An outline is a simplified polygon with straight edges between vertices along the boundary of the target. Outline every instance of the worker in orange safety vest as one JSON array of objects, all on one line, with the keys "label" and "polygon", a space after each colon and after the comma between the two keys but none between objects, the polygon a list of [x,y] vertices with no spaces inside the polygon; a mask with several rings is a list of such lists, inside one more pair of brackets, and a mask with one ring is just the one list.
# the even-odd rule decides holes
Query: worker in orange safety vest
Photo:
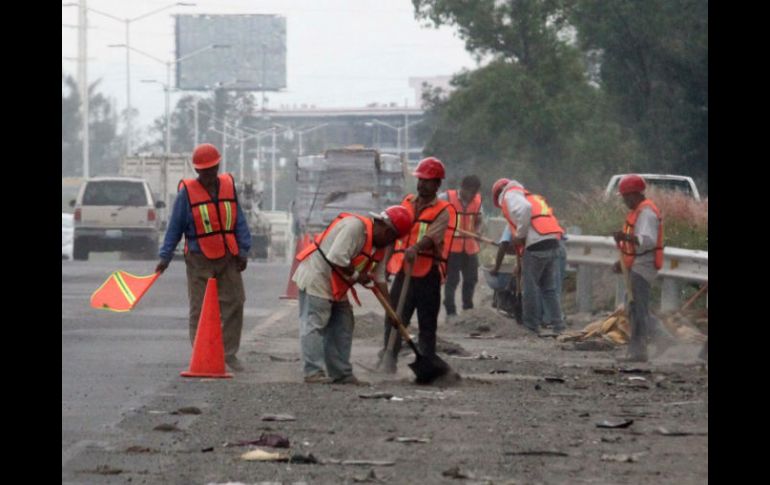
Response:
[{"label": "worker in orange safety vest", "polygon": [[229,174],[218,174],[221,156],[216,147],[210,144],[201,144],[195,148],[192,157],[193,166],[199,178],[180,180],[178,193],[173,207],[156,271],[163,272],[171,262],[174,251],[182,236],[185,236],[184,256],[186,265],[189,301],[189,327],[190,341],[194,344],[199,319],[208,279],[216,277],[222,322],[222,333],[226,364],[234,371],[245,370],[236,355],[239,348],[242,330],[245,294],[241,273],[247,266],[247,258],[251,245],[251,235],[237,196],[233,177]]},{"label": "worker in orange safety vest", "polygon": [[622,260],[617,261],[613,267],[613,272],[622,273],[621,263],[628,270],[632,297],[627,312],[631,325],[631,336],[628,348],[628,354],[622,360],[633,362],[644,362],[648,360],[647,345],[650,340],[656,344],[656,356],[661,354],[676,341],[663,327],[661,323],[649,310],[650,290],[652,284],[663,264],[663,223],[661,213],[656,204],[645,196],[646,183],[643,178],[635,174],[630,174],[623,177],[619,184],[619,194],[630,211],[627,216],[622,230],[614,232],[613,237],[620,250]]},{"label": "worker in orange safety vest", "polygon": [[[353,375],[350,359],[354,324],[354,315],[347,296],[349,292],[360,306],[354,285],[358,283],[365,284],[370,281],[372,272],[383,260],[386,248],[398,238],[408,233],[412,226],[412,218],[407,209],[399,205],[389,207],[379,214],[371,213],[369,217],[348,213],[341,213],[295,257],[300,262],[293,277],[299,291],[300,344],[305,383],[365,384]],[[387,284],[384,277],[375,280],[383,293],[387,293]]]},{"label": "worker in orange safety vest", "polygon": [[[417,312],[419,330],[418,345],[422,354],[428,357],[435,355],[437,322],[441,304],[441,285],[446,279],[448,258],[454,234],[457,216],[455,210],[449,202],[438,199],[438,190],[445,175],[445,168],[441,161],[433,157],[427,157],[419,163],[413,175],[418,178],[417,195],[409,194],[404,197],[401,205],[407,208],[414,221],[409,233],[397,240],[386,256],[388,273],[395,275],[390,291],[390,301],[396,309],[407,272],[411,275],[401,317],[407,327],[413,314]],[[386,319],[384,337],[384,346],[380,353],[379,366],[387,373],[396,373],[397,357],[401,344],[401,337],[397,338],[392,351],[388,351],[388,343],[392,326]]]},{"label": "worker in orange safety vest", "polygon": [[479,254],[480,248],[478,240],[456,230],[478,234],[481,232],[483,213],[481,196],[479,192],[482,183],[477,175],[470,175],[463,178],[460,185],[460,191],[451,189],[439,195],[439,199],[448,201],[454,207],[458,218],[447,264],[447,277],[444,292],[444,305],[448,322],[458,315],[455,303],[455,292],[460,281],[460,275],[462,274],[462,286],[461,293],[463,310],[473,309],[473,295],[478,280]]}]

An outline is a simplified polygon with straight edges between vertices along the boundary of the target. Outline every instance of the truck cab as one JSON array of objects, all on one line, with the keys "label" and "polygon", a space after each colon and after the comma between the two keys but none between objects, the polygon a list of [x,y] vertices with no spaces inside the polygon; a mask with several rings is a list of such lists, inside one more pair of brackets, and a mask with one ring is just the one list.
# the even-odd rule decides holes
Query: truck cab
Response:
[{"label": "truck cab", "polygon": [[[637,174],[644,179],[648,187],[660,190],[667,190],[679,192],[693,198],[697,201],[701,200],[699,192],[693,179],[689,176],[662,174]],[[612,176],[605,190],[605,197],[608,198],[617,193],[620,181],[626,174],[617,174]]]}]

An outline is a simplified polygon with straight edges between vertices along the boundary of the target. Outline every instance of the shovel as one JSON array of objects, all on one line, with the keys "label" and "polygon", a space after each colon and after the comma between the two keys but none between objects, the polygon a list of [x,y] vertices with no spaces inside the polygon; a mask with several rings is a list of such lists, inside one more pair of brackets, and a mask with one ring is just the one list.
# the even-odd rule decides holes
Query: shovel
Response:
[{"label": "shovel", "polygon": [[394,327],[398,330],[401,335],[411,348],[415,354],[416,358],[414,362],[408,365],[412,370],[416,376],[416,382],[420,384],[428,384],[432,382],[436,379],[445,375],[451,370],[448,364],[436,355],[429,357],[422,355],[408,333],[402,322],[400,317],[391,306],[386,297],[382,293],[376,285],[369,289],[371,289],[383,307],[390,318]]},{"label": "shovel", "polygon": [[[394,361],[395,359],[394,351],[396,340],[399,336],[389,328],[388,336],[388,342],[377,364],[377,368],[380,369],[384,364],[387,372],[388,366],[386,363],[395,365]],[[411,277],[412,267],[410,263],[405,263],[405,276],[399,297],[396,314],[400,316],[404,314],[403,313],[407,295],[411,281]]]}]

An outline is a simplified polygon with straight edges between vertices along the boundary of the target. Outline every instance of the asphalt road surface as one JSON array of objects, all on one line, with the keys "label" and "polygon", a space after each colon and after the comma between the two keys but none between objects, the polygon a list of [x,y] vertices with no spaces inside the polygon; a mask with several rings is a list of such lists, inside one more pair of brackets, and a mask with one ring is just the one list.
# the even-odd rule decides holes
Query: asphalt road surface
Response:
[{"label": "asphalt road surface", "polygon": [[[117,313],[93,309],[89,306],[90,294],[104,282],[111,272],[120,269],[139,275],[151,274],[156,263],[152,261],[120,261],[107,257],[99,257],[96,261],[80,262],[62,261],[62,468],[66,467],[72,457],[89,445],[103,445],[119,432],[116,426],[126,412],[136,408],[169,382],[178,378],[178,373],[188,367],[191,350],[187,322],[188,306],[185,267],[183,261],[174,261],[132,312]],[[248,332],[258,320],[269,315],[285,288],[289,266],[282,263],[259,263],[251,261],[243,275],[247,294],[244,323],[244,333]]]}]

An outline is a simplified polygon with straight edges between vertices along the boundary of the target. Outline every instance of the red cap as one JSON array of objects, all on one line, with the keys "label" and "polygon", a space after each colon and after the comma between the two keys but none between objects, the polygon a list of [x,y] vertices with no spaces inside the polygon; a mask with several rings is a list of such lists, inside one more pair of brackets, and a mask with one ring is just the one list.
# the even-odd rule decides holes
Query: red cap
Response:
[{"label": "red cap", "polygon": [[417,167],[413,174],[415,176],[422,179],[445,179],[445,169],[443,163],[438,159],[434,157],[429,157],[422,160]]},{"label": "red cap", "polygon": [[197,146],[194,151],[192,158],[194,169],[205,169],[213,167],[220,163],[221,158],[220,154],[214,145],[206,143]]},{"label": "red cap", "polygon": [[385,209],[384,213],[395,228],[399,238],[404,236],[409,233],[413,224],[412,217],[408,209],[400,205],[394,205]]},{"label": "red cap", "polygon": [[623,177],[619,184],[619,191],[620,195],[624,195],[632,193],[640,193],[644,191],[646,187],[646,184],[643,178],[638,175],[634,174],[630,174]]},{"label": "red cap", "polygon": [[501,178],[496,181],[493,185],[492,190],[493,203],[497,208],[501,207],[499,202],[499,198],[500,194],[506,185],[510,184],[510,180],[505,178]]}]

